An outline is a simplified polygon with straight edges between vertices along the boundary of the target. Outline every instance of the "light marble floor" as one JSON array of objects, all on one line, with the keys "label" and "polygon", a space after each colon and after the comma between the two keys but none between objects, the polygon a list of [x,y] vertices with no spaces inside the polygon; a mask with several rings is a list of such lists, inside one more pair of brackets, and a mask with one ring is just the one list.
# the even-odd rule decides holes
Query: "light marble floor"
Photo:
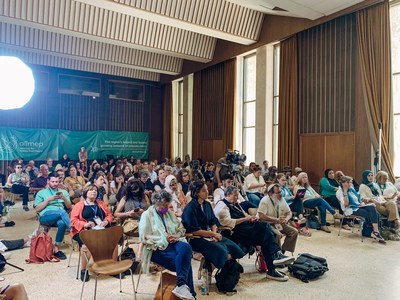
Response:
[{"label": "light marble floor", "polygon": [[[312,237],[299,236],[295,255],[305,251],[326,258],[330,269],[325,275],[309,283],[304,283],[297,279],[290,276],[290,280],[284,283],[267,280],[264,275],[257,272],[254,266],[255,256],[243,258],[239,261],[244,267],[245,271],[237,287],[238,293],[232,296],[228,296],[218,293],[214,283],[210,286],[210,296],[202,296],[199,290],[197,299],[307,299],[400,299],[400,261],[398,257],[400,249],[400,242],[388,241],[387,245],[381,245],[368,238],[361,243],[358,233],[353,233],[342,230],[342,234],[338,237],[338,227],[331,226],[332,234],[312,230]],[[79,299],[82,282],[75,279],[78,256],[77,251],[72,255],[71,268],[67,268],[67,260],[56,263],[46,263],[41,265],[25,263],[25,259],[29,257],[29,247],[21,250],[12,251],[9,262],[25,269],[23,273],[9,266],[0,274],[6,281],[0,282],[0,286],[13,282],[19,282],[24,283],[30,299],[36,300],[59,299]],[[33,231],[37,224],[33,210],[27,213],[22,211],[21,203],[17,202],[13,210],[13,220],[18,224],[12,228],[0,228],[0,239],[12,239],[24,237]],[[100,277],[98,284],[97,299],[134,299],[130,277],[124,279],[122,285],[123,293],[119,293],[119,280],[109,277]],[[136,299],[153,299],[159,279],[159,275],[142,276],[140,289],[149,295],[138,294]],[[94,290],[94,280],[90,280],[85,286],[84,299],[92,299]],[[68,256],[70,252],[70,237],[66,236],[66,245],[62,248]],[[193,268],[196,275],[199,262],[193,260]],[[200,288],[200,282],[195,278],[196,290]],[[139,275],[134,275],[135,281]]]}]

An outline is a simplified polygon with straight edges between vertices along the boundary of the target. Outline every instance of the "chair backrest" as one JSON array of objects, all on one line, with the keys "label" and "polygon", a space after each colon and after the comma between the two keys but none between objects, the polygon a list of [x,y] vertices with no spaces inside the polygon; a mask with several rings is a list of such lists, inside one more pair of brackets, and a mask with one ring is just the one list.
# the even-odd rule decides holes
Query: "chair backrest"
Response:
[{"label": "chair backrest", "polygon": [[92,255],[94,262],[112,258],[113,252],[123,233],[123,229],[120,225],[111,227],[99,230],[87,230],[81,231],[79,235],[81,239],[88,249]]}]

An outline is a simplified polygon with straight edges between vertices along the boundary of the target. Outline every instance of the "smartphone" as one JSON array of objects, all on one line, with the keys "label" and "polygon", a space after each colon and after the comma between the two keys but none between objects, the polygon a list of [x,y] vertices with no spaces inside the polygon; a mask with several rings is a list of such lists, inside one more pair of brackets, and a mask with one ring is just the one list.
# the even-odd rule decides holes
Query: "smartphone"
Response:
[{"label": "smartphone", "polygon": [[56,195],[58,196],[62,196],[62,192],[57,192]]},{"label": "smartphone", "polygon": [[140,209],[141,208],[136,208],[135,207],[134,212],[138,212]]}]

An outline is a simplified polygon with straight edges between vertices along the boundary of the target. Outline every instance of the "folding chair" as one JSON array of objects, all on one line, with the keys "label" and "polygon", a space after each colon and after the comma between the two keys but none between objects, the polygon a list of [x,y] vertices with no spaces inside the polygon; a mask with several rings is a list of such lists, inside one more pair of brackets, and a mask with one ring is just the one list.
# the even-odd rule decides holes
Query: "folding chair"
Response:
[{"label": "folding chair", "polygon": [[[342,218],[341,219],[340,225],[338,233],[338,236],[340,236],[341,231],[344,219],[353,219],[353,224],[357,223],[354,221],[358,221],[359,223],[359,229],[361,240],[361,242],[363,242],[363,238],[362,231],[363,225],[365,221],[366,220],[362,217],[353,215],[347,215]],[[353,225],[351,232],[354,233],[354,227]]]}]

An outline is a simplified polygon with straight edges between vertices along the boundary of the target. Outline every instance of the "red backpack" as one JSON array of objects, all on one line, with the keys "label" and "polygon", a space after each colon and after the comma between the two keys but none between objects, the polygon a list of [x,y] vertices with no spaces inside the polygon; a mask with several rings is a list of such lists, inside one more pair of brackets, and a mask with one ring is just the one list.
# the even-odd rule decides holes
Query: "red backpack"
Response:
[{"label": "red backpack", "polygon": [[36,263],[41,264],[47,261],[54,262],[58,262],[61,260],[54,256],[52,238],[45,232],[43,232],[32,238],[29,258],[25,260],[28,263]]}]

